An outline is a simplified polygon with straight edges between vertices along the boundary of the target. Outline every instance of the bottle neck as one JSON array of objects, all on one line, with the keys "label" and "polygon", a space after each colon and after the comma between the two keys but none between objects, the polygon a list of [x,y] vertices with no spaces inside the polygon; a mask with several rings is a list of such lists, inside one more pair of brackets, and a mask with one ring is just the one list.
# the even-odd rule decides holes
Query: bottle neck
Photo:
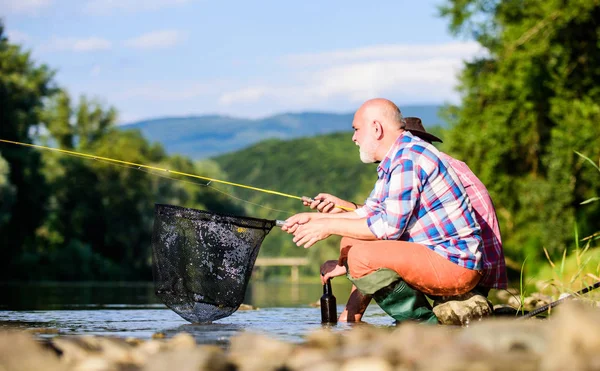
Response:
[{"label": "bottle neck", "polygon": [[323,286],[323,294],[326,295],[332,295],[331,281],[329,278],[326,283]]}]

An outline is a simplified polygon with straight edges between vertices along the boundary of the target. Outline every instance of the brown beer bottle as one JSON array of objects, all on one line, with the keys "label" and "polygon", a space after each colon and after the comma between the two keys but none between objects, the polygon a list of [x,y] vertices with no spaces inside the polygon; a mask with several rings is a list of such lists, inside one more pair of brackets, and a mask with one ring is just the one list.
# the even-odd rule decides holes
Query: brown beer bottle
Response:
[{"label": "brown beer bottle", "polygon": [[321,313],[322,323],[337,323],[337,316],[336,299],[332,292],[331,284],[331,280],[329,278],[323,286],[323,294],[320,300]]}]

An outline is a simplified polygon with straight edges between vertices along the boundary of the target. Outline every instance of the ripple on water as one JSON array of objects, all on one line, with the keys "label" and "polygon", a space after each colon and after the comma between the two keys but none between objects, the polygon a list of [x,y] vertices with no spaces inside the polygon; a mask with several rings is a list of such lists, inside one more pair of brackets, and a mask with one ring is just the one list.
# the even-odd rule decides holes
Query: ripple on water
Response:
[{"label": "ripple on water", "polygon": [[[44,338],[59,335],[102,335],[148,339],[154,334],[160,332],[168,338],[180,332],[190,333],[199,344],[228,344],[230,337],[245,331],[260,333],[291,342],[301,342],[305,335],[322,327],[320,320],[320,309],[308,307],[298,308],[268,308],[256,310],[239,311],[226,318],[207,324],[191,324],[169,309],[158,309],[155,305],[144,308],[137,306],[133,309],[116,306],[111,308],[95,309],[31,311],[0,311],[0,329],[14,328],[23,330],[27,329],[37,333]],[[366,323],[380,327],[393,326],[393,320],[377,307],[372,305],[368,309],[363,319]],[[330,328],[334,331],[346,331],[352,328],[352,324],[340,323]],[[338,313],[344,308],[338,306]],[[50,331],[40,331],[40,329],[50,329]]]}]

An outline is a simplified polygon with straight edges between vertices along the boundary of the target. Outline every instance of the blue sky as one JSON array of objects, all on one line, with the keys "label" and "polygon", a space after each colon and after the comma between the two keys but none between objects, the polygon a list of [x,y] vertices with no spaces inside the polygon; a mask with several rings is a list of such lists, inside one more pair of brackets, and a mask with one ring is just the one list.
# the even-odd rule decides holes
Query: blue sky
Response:
[{"label": "blue sky", "polygon": [[0,11],[9,39],[31,51],[35,60],[57,70],[56,81],[74,96],[83,94],[118,108],[121,123],[162,116],[179,116],[201,114],[224,114],[239,117],[262,117],[277,113],[307,111],[352,112],[366,99],[379,96],[394,100],[402,109],[403,105],[457,101],[456,76],[464,61],[479,53],[475,42],[453,38],[447,31],[447,20],[438,17],[436,7],[442,0],[409,1],[405,0],[367,2],[361,1],[286,1],[122,0],[0,0]]}]

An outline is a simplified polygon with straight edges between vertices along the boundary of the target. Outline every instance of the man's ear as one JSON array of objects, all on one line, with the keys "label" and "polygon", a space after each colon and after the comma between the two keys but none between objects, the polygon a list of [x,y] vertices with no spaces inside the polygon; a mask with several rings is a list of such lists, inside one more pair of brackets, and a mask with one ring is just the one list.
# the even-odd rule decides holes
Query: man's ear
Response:
[{"label": "man's ear", "polygon": [[381,139],[383,136],[383,128],[382,123],[376,120],[372,122],[375,130],[376,139]]}]

